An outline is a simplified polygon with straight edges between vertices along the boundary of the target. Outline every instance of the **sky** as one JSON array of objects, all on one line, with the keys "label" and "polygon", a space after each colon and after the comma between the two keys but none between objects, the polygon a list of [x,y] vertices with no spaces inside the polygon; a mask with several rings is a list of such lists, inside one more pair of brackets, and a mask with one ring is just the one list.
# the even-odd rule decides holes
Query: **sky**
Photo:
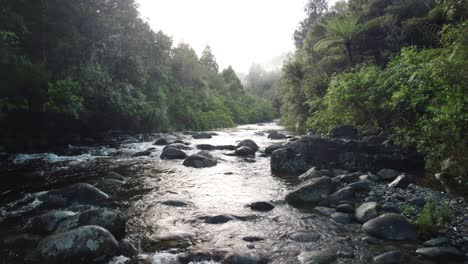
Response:
[{"label": "sky", "polygon": [[138,0],[142,17],[146,19],[155,31],[161,30],[166,34],[172,37],[175,43],[185,42],[191,45],[199,55],[208,44],[211,48],[221,69],[225,68],[231,64],[238,73],[247,73],[252,63],[267,64],[275,58],[294,50],[293,34],[298,25],[305,17],[304,8],[306,0]]}]

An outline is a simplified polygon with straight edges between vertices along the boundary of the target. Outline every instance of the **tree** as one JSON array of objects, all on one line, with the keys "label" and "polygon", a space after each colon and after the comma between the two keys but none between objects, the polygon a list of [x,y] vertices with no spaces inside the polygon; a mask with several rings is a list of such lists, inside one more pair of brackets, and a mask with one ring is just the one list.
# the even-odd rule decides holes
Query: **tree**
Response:
[{"label": "tree", "polygon": [[202,55],[200,59],[200,63],[206,67],[208,69],[214,72],[218,73],[219,69],[219,67],[216,61],[215,57],[212,53],[211,48],[210,46],[206,46],[202,53]]}]

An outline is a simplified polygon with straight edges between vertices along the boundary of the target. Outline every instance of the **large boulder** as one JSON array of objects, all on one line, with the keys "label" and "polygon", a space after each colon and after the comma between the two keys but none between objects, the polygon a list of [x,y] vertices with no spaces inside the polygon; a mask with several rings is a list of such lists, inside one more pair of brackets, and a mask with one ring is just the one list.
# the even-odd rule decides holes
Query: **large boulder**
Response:
[{"label": "large boulder", "polygon": [[208,139],[212,138],[213,134],[212,133],[204,132],[199,132],[201,133],[196,133],[191,136],[195,139]]},{"label": "large boulder", "polygon": [[343,125],[345,126],[340,126],[333,128],[330,132],[330,137],[335,138],[343,138],[352,139],[356,138],[358,134],[358,130],[352,126],[348,125]]},{"label": "large boulder", "polygon": [[415,240],[417,237],[417,232],[416,227],[412,224],[404,217],[398,214],[392,213],[388,213],[375,218],[365,223],[362,227],[365,232],[369,235],[386,240],[393,240],[397,241],[406,240]]},{"label": "large boulder", "polygon": [[248,139],[244,140],[242,140],[236,147],[236,149],[242,147],[248,147],[255,151],[255,152],[259,150],[259,148],[257,144],[252,140]]},{"label": "large boulder", "polygon": [[48,207],[64,207],[68,205],[75,204],[87,204],[92,205],[97,204],[102,201],[108,199],[108,195],[97,188],[89,184],[85,183],[77,183],[79,184],[74,184],[61,189],[52,190],[48,192],[39,195],[38,198],[41,201]]},{"label": "large boulder", "polygon": [[255,151],[249,147],[243,146],[244,147],[237,148],[235,151],[235,155],[238,156],[244,157],[249,156],[255,156]]},{"label": "large boulder", "polygon": [[265,148],[265,154],[270,155],[276,150],[277,150],[283,147],[283,144],[274,144],[272,145],[271,145]]},{"label": "large boulder", "polygon": [[268,138],[273,140],[277,140],[286,139],[287,137],[286,135],[277,131],[271,131],[273,132],[269,133]]},{"label": "large boulder", "polygon": [[41,258],[44,263],[55,264],[68,263],[72,264],[85,263],[97,263],[102,262],[114,256],[118,255],[119,244],[109,231],[101,227],[95,226],[85,226],[65,232],[52,235],[45,238],[37,245],[37,250]]},{"label": "large boulder", "polygon": [[377,171],[384,168],[392,169],[402,171],[412,171],[424,168],[424,160],[422,156],[409,150],[399,149],[395,147],[387,147],[383,145],[370,145],[360,141],[324,138],[312,136],[304,136],[296,141],[287,143],[282,149],[279,149],[272,153],[271,162],[271,168],[273,172],[293,174],[300,174],[312,167],[343,169],[351,171]]},{"label": "large boulder", "polygon": [[99,226],[111,232],[114,237],[118,238],[122,238],[125,234],[126,222],[126,218],[125,214],[120,211],[111,209],[103,208],[98,208],[94,209],[88,210],[68,218],[59,223],[56,229],[56,233],[58,233],[77,228],[77,227],[90,225]]},{"label": "large boulder", "polygon": [[163,148],[163,150],[167,149],[168,148],[174,148],[180,150],[189,150],[193,149],[191,147],[186,145],[182,143],[174,143],[169,145],[168,145]]},{"label": "large boulder", "polygon": [[160,157],[160,158],[164,160],[183,159],[187,158],[187,154],[183,151],[176,148],[171,147],[169,148],[165,148],[162,153]]},{"label": "large boulder", "polygon": [[287,194],[286,199],[287,202],[292,205],[308,205],[313,206],[325,199],[334,192],[335,188],[335,183],[328,177],[319,177],[305,182],[300,185],[293,191]]},{"label": "large boulder", "polygon": [[184,160],[183,165],[188,167],[201,168],[212,167],[217,165],[217,159],[207,152],[206,151],[202,151],[190,156]]},{"label": "large boulder", "polygon": [[56,211],[52,211],[36,217],[29,220],[25,228],[29,232],[34,234],[45,235],[51,234],[57,227],[58,224],[62,221],[75,215],[75,213],[70,211],[62,211],[58,210]]},{"label": "large boulder", "polygon": [[349,201],[354,199],[355,195],[356,192],[354,188],[349,187],[345,187],[331,194],[325,201],[327,204],[334,205],[338,205],[340,201]]},{"label": "large boulder", "polygon": [[356,209],[355,213],[355,217],[358,222],[363,223],[364,223],[378,216],[379,214],[379,207],[378,203],[374,202],[369,202],[363,204]]}]

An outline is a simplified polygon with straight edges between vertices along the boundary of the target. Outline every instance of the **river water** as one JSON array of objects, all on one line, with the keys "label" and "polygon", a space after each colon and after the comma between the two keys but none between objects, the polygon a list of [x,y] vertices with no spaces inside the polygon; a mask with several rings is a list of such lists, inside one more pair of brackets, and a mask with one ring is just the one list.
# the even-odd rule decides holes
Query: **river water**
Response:
[{"label": "river water", "polygon": [[[188,252],[203,252],[230,255],[235,254],[267,257],[271,263],[299,263],[297,257],[301,252],[325,248],[332,246],[339,248],[343,257],[338,258],[338,263],[369,263],[372,257],[385,249],[393,249],[393,245],[370,246],[360,241],[364,235],[358,224],[343,225],[333,222],[330,218],[313,213],[310,209],[295,209],[284,202],[285,194],[299,184],[297,178],[273,175],[270,169],[270,159],[258,153],[254,161],[226,155],[233,151],[217,150],[210,152],[218,158],[218,165],[210,168],[196,169],[183,166],[181,160],[159,160],[163,146],[153,146],[154,141],[161,135],[121,136],[99,146],[80,148],[71,146],[62,152],[30,155],[22,154],[3,162],[1,173],[10,180],[0,188],[0,220],[13,219],[17,216],[18,221],[3,221],[0,236],[8,230],[20,230],[23,216],[36,207],[38,202],[31,198],[31,193],[49,190],[78,182],[96,183],[98,179],[113,170],[128,178],[124,187],[105,190],[115,201],[110,205],[120,209],[128,215],[127,236],[134,241],[141,241],[148,237],[171,233],[191,233],[194,245],[185,249],[156,252],[141,252],[141,257],[152,263],[172,264],[177,263],[177,257]],[[266,124],[248,125],[214,131],[217,135],[210,139],[194,139],[189,135],[178,133],[171,134],[189,143],[194,149],[188,150],[187,154],[197,153],[196,144],[235,145],[241,140],[252,139],[259,145],[261,150],[274,143],[282,143],[288,140],[269,140],[266,133],[271,130],[285,130],[274,122]],[[270,212],[256,212],[245,206],[257,201],[268,201],[276,207]],[[234,216],[234,220],[221,224],[210,224],[203,221],[206,217],[219,215]],[[300,242],[290,239],[297,232],[314,233],[318,238],[309,242]],[[185,202],[189,206],[181,207],[168,206],[161,202],[175,200]],[[150,156],[132,157],[134,153],[154,148]],[[125,257],[115,258],[111,263],[125,263]],[[252,242],[244,241],[244,237],[253,237],[260,241]],[[414,251],[414,245],[407,244],[402,247]],[[213,261],[193,263],[218,263]],[[25,179],[31,184],[25,185]]]}]

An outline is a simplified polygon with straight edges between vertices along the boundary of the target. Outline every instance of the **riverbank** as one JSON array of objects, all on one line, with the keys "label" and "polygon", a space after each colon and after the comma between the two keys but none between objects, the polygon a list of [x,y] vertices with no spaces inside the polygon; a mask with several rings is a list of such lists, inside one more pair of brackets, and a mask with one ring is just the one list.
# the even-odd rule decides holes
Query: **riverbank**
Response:
[{"label": "riverbank", "polygon": [[[428,239],[439,238],[432,246],[453,247],[459,252],[467,252],[466,222],[468,213],[465,200],[446,193],[437,192],[411,183],[402,188],[388,187],[392,179],[381,180],[378,173],[361,172],[318,168],[309,172],[309,180],[294,174],[273,174],[270,169],[271,155],[274,150],[299,139],[273,123],[261,125],[249,125],[203,133],[177,133],[115,137],[107,144],[99,144],[89,147],[72,147],[61,152],[14,156],[2,163],[1,177],[10,183],[1,186],[0,213],[3,262],[12,263],[41,263],[68,262],[72,259],[78,263],[104,261],[105,257],[113,263],[308,263],[314,258],[341,263],[372,263],[377,256],[390,251],[399,251],[390,256],[404,259],[405,263],[434,263],[425,252],[416,253]],[[361,227],[368,221],[358,220],[363,203],[374,216],[396,213],[413,222],[430,200],[438,206],[448,204],[453,216],[448,225],[429,237],[414,237],[413,223],[405,236],[413,240],[396,241],[383,238],[369,238],[370,233]],[[299,206],[289,198],[304,186],[319,178],[323,181],[332,183],[327,191],[314,206]],[[56,247],[75,235],[81,237],[72,248],[85,251],[75,251]],[[85,244],[90,238],[100,242],[91,249]],[[104,227],[108,232],[95,228],[77,229],[91,225]],[[59,257],[50,257],[49,253],[64,249]],[[398,171],[398,176],[405,171]]]}]

